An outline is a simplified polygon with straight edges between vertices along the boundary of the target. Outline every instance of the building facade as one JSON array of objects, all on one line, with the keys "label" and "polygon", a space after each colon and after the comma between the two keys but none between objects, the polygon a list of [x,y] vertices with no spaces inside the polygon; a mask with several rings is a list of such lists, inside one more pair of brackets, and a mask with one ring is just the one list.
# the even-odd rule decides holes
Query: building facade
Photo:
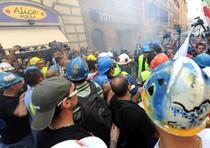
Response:
[{"label": "building facade", "polygon": [[102,0],[98,1],[94,0],[80,0],[80,3],[84,21],[88,43],[89,47],[94,49],[101,50],[109,50],[113,48],[119,49],[124,48],[131,50],[135,49],[136,43],[145,43],[149,41],[161,41],[162,37],[165,32],[172,32],[178,28],[186,28],[186,10],[187,12],[185,0],[131,0],[127,1],[117,0]]},{"label": "building facade", "polygon": [[[171,32],[178,27],[184,28],[186,25],[186,4],[185,0],[118,0],[0,0],[0,27],[3,27],[6,35],[8,34],[9,30],[15,29],[18,32],[30,32],[30,30],[39,29],[43,31],[43,33],[36,36],[43,36],[39,38],[40,42],[44,40],[41,38],[54,38],[59,40],[59,34],[45,36],[49,33],[44,33],[44,30],[50,30],[50,27],[56,28],[56,32],[62,32],[72,48],[77,47],[87,47],[101,51],[107,51],[113,49],[119,49],[124,48],[133,52],[137,43],[145,43],[152,40],[160,41],[164,32]],[[32,15],[25,12],[15,11],[16,7],[14,6],[18,6],[18,9],[24,9],[30,11],[36,11],[41,14],[45,14],[47,16],[38,16],[38,13],[33,16],[38,18],[34,19],[31,19]],[[1,36],[2,32],[0,33],[0,43],[4,41],[5,36]],[[27,35],[25,35],[26,41],[22,44],[27,44]],[[23,14],[25,18],[20,18]],[[53,15],[54,19],[50,16]],[[28,28],[28,30],[24,31],[24,30]],[[31,33],[35,33],[32,30]],[[32,38],[31,40],[37,40]],[[5,40],[5,44],[8,44]]]},{"label": "building facade", "polygon": [[[30,30],[38,29],[42,28],[43,30],[52,27],[59,29],[63,33],[65,37],[69,42],[72,48],[77,47],[87,47],[87,43],[84,26],[83,18],[82,18],[80,5],[78,0],[8,0],[0,0],[0,5],[2,6],[0,12],[0,27],[5,29],[8,35],[9,29],[7,28],[11,28],[18,31],[30,28]],[[59,39],[57,34],[50,35],[47,37],[44,36],[48,33],[39,34],[41,39],[43,36],[43,39],[39,41],[42,42],[44,38],[49,38],[54,36],[55,39]],[[0,35],[0,43],[3,42],[3,47],[10,48],[7,44],[2,41],[4,37]],[[47,15],[42,18],[38,18],[38,13],[40,12]],[[15,9],[23,10],[25,11],[15,11]],[[30,14],[27,12],[34,12],[34,14]],[[7,9],[6,13],[3,9]],[[31,37],[34,34],[31,32]],[[21,33],[20,36],[24,36]],[[21,17],[24,15],[25,18]],[[54,18],[51,16],[54,15]],[[28,44],[30,45],[34,43]],[[25,45],[20,45],[23,46]],[[14,32],[15,35],[15,31]]]},{"label": "building facade", "polygon": [[101,1],[93,0],[80,0],[81,7],[82,9],[87,38],[88,38],[88,44],[90,48],[99,50],[100,51],[105,51],[113,49],[111,48],[118,49],[122,48],[129,49],[134,49],[136,43],[140,40],[141,36],[140,35],[143,30],[142,26],[143,22],[143,6],[139,0],[131,0],[127,1],[117,0],[99,0]]}]

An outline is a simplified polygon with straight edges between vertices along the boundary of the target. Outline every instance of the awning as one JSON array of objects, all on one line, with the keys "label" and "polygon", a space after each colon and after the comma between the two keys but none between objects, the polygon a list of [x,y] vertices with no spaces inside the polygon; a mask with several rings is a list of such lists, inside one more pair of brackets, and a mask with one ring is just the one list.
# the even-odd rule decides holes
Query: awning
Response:
[{"label": "awning", "polygon": [[0,43],[4,49],[12,48],[12,47],[16,45],[20,45],[22,47],[27,47],[34,46],[45,45],[55,40],[59,42],[68,42],[67,38],[64,35],[59,29],[60,28],[44,28],[46,27],[40,28],[21,28],[22,27],[18,28],[2,29],[0,31]]}]

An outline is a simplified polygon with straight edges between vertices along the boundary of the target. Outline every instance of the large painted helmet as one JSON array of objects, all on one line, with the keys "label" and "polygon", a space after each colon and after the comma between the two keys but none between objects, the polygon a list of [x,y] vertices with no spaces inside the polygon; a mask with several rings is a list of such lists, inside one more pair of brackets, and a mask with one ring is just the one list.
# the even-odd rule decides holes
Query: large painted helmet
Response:
[{"label": "large painted helmet", "polygon": [[89,71],[88,66],[86,61],[80,57],[77,57],[73,59],[67,64],[66,69],[66,74],[67,78],[71,80],[72,81],[79,81],[84,79],[87,78],[87,77],[89,73]]},{"label": "large painted helmet", "polygon": [[209,89],[210,83],[207,83],[208,77],[203,75],[202,71],[194,61],[186,57],[181,57],[174,61],[169,61],[163,64],[162,64],[153,71],[148,81],[146,81],[143,87],[142,98],[145,109],[148,114],[155,124],[167,132],[174,135],[183,136],[189,136],[194,135],[204,128],[209,120],[208,115],[210,111],[210,92],[207,88]]}]

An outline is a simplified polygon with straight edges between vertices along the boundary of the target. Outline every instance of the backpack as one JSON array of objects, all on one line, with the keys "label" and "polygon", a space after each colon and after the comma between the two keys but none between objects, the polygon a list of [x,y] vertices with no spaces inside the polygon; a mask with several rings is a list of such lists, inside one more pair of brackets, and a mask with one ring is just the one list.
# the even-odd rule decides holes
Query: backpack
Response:
[{"label": "backpack", "polygon": [[88,83],[90,84],[91,92],[89,96],[85,98],[78,97],[78,104],[76,110],[73,112],[75,112],[74,117],[75,123],[79,125],[88,131],[92,133],[96,136],[100,138],[107,144],[109,143],[109,139],[110,131],[112,123],[112,117],[111,110],[109,109],[107,104],[105,100],[98,95],[96,87],[94,83],[92,82]]}]

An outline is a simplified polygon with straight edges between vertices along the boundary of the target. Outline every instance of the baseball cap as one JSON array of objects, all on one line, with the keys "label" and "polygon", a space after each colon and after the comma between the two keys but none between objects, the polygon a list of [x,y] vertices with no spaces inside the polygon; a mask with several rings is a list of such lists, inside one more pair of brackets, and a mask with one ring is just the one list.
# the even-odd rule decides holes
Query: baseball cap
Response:
[{"label": "baseball cap", "polygon": [[91,137],[86,137],[80,140],[67,140],[57,144],[52,147],[53,148],[70,148],[68,147],[77,148],[107,148],[106,144],[99,138],[98,137],[90,136]]},{"label": "baseball cap", "polygon": [[34,88],[32,95],[32,103],[34,111],[33,113],[34,117],[32,123],[32,128],[34,129],[41,130],[45,128],[51,123],[56,107],[60,101],[61,101],[67,96],[69,92],[69,88],[71,84],[72,83],[63,77],[53,77],[43,81],[38,85]]}]

